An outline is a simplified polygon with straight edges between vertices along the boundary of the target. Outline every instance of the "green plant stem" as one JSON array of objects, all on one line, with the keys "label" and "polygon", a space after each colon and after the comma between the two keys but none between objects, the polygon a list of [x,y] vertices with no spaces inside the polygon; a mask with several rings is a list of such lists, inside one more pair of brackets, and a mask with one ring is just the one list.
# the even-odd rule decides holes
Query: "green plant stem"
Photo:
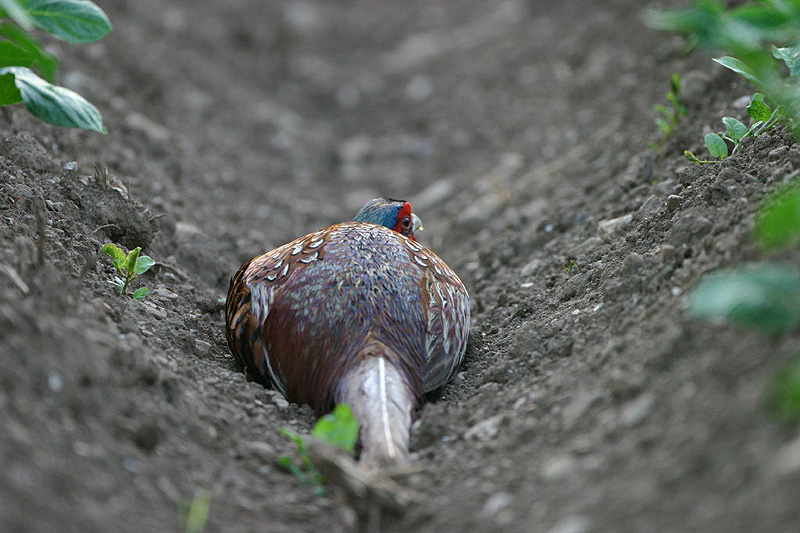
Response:
[{"label": "green plant stem", "polygon": [[126,274],[123,286],[121,290],[121,295],[127,295],[127,288],[131,280],[131,278],[127,275]]}]

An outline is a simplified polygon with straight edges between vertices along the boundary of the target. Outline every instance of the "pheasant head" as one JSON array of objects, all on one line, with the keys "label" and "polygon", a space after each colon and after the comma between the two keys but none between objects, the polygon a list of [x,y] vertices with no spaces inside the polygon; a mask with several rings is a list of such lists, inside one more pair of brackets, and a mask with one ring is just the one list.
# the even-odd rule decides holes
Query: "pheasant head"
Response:
[{"label": "pheasant head", "polygon": [[376,198],[365,204],[358,212],[352,220],[356,222],[362,222],[378,224],[393,230],[415,241],[414,231],[423,229],[421,220],[412,211],[410,203],[406,201],[387,198]]}]

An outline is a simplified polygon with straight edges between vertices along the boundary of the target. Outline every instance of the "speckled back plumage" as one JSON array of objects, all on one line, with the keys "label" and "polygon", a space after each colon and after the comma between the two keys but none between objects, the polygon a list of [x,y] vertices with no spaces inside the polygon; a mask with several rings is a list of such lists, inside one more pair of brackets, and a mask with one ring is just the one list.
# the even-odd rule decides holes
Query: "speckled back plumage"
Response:
[{"label": "speckled back plumage", "polygon": [[[245,263],[231,281],[226,308],[227,338],[235,357],[257,378],[270,382],[292,402],[311,405],[320,415],[339,402],[358,403],[352,390],[365,387],[347,382],[360,366],[372,363],[376,356],[384,360],[389,372],[397,374],[397,389],[405,391],[410,409],[419,404],[423,394],[447,383],[458,369],[465,351],[469,319],[468,296],[459,278],[432,252],[410,238],[381,225],[362,222],[345,222],[311,233]],[[387,372],[381,361],[380,372]]]}]

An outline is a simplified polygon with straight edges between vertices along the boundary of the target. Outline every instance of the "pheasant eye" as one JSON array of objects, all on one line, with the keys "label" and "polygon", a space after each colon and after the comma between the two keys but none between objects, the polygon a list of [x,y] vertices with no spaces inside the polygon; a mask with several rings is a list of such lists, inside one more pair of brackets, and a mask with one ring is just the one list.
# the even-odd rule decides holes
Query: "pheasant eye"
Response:
[{"label": "pheasant eye", "polygon": [[410,217],[406,216],[401,221],[402,226],[404,229],[408,229],[410,227],[411,223]]}]

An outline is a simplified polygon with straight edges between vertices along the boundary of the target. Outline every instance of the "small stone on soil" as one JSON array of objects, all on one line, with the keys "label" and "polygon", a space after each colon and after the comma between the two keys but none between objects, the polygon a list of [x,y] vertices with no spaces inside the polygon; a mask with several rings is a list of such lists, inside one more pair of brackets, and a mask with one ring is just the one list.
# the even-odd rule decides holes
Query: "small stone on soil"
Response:
[{"label": "small stone on soil", "polygon": [[633,214],[631,213],[612,219],[602,220],[598,223],[597,232],[599,237],[604,241],[608,243],[612,242],[617,237],[630,225],[633,220]]},{"label": "small stone on soil", "polygon": [[486,441],[495,437],[499,431],[499,427],[504,417],[503,415],[495,415],[495,416],[477,423],[464,433],[464,439],[473,439],[481,441]]},{"label": "small stone on soil", "polygon": [[251,441],[243,444],[241,449],[244,456],[251,456],[261,462],[266,463],[271,463],[275,458],[275,449],[268,443],[261,441]]},{"label": "small stone on soil", "polygon": [[667,210],[671,212],[675,211],[680,208],[684,201],[683,197],[674,194],[668,196],[665,203]]},{"label": "small stone on soil", "polygon": [[654,404],[654,396],[650,393],[644,393],[627,404],[622,410],[620,416],[620,422],[626,427],[631,427],[637,425],[646,418]]},{"label": "small stone on soil", "polygon": [[568,454],[559,454],[546,459],[543,463],[541,469],[541,473],[544,478],[549,481],[556,481],[564,479],[573,474],[578,469],[578,463],[575,458]]},{"label": "small stone on soil", "polygon": [[575,515],[566,517],[561,520],[546,532],[549,533],[587,533],[590,529],[590,522],[588,518],[581,516]]}]

